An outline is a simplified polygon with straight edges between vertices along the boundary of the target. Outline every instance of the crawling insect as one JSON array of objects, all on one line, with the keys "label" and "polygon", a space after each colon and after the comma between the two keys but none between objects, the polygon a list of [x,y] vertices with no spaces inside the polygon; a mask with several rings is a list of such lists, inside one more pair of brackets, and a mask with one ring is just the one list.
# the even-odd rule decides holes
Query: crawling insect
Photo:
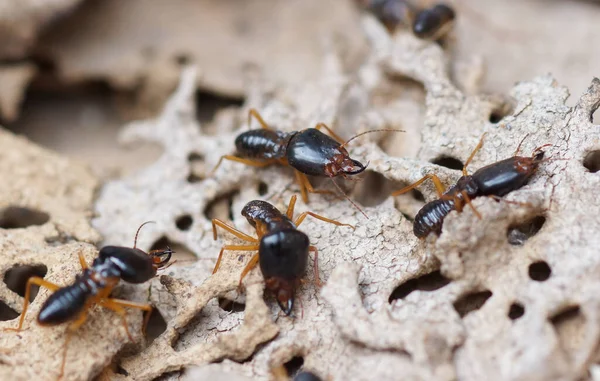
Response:
[{"label": "crawling insect", "polygon": [[[224,159],[243,163],[250,166],[263,167],[276,163],[292,167],[295,171],[296,179],[299,184],[303,202],[308,203],[308,193],[333,193],[325,190],[315,190],[310,183],[306,175],[329,177],[337,188],[343,193],[337,184],[333,181],[333,177],[357,175],[368,167],[357,160],[351,158],[344,146],[357,137],[367,133],[383,131],[401,131],[392,129],[372,130],[356,135],[345,142],[328,127],[321,122],[314,128],[309,128],[301,131],[287,132],[271,129],[255,109],[250,109],[248,117],[249,126],[253,117],[257,119],[263,128],[246,131],[240,134],[235,140],[236,150],[236,155],[223,155],[211,173],[215,172]],[[321,127],[325,129],[333,136],[331,137],[320,131]],[[359,210],[358,206],[344,194],[349,201]]]},{"label": "crawling insect", "polygon": [[265,201],[255,200],[246,204],[241,213],[256,230],[258,238],[252,237],[230,226],[218,219],[212,219],[213,237],[217,239],[217,225],[243,240],[252,243],[248,245],[224,245],[219,254],[213,273],[218,271],[225,250],[248,251],[257,251],[243,270],[240,279],[240,287],[244,278],[258,263],[265,280],[266,288],[274,294],[278,304],[285,314],[289,316],[293,310],[295,291],[306,269],[309,251],[314,253],[314,268],[315,284],[321,285],[318,272],[318,249],[310,244],[308,236],[297,229],[308,215],[321,220],[339,226],[354,226],[329,219],[308,211],[301,214],[293,221],[294,209],[297,197],[293,195],[290,200],[286,214],[282,213],[271,204]]},{"label": "crawling insect", "polygon": [[418,37],[422,39],[437,40],[449,32],[453,25],[456,16],[454,10],[446,4],[440,3],[430,8],[424,9],[420,11],[416,14],[412,23],[412,29],[414,34]]},{"label": "crawling insect", "polygon": [[152,306],[109,297],[111,292],[120,280],[130,283],[143,283],[154,277],[159,269],[165,268],[174,252],[168,247],[164,250],[154,250],[146,253],[136,247],[138,232],[148,221],[139,227],[136,233],[133,248],[113,246],[106,246],[101,249],[98,256],[89,268],[82,253],[78,254],[83,273],[77,276],[73,284],[62,287],[38,277],[32,277],[28,279],[24,299],[24,304],[18,327],[5,329],[11,331],[21,331],[29,303],[29,299],[32,284],[50,289],[53,293],[43,304],[36,320],[40,325],[49,326],[57,325],[71,321],[67,331],[59,377],[63,376],[68,344],[72,335],[86,320],[88,310],[95,304],[105,307],[114,311],[122,318],[122,322],[129,339],[133,342],[125,317],[126,313],[124,307],[134,308],[146,311],[143,327],[144,330],[152,310]]},{"label": "crawling insect", "polygon": [[411,25],[413,33],[420,39],[438,40],[450,31],[456,16],[454,10],[448,5],[440,3],[432,7],[426,8],[418,9],[405,0],[362,0],[362,2],[367,9],[384,24],[391,34],[401,25]]},{"label": "crawling insect", "polygon": [[481,168],[471,175],[468,174],[466,169],[476,153],[483,145],[484,134],[463,167],[463,175],[454,186],[446,190],[438,177],[434,174],[427,175],[418,181],[398,191],[392,193],[393,197],[407,192],[415,188],[428,179],[432,180],[436,188],[439,198],[424,205],[415,217],[413,227],[414,235],[422,239],[431,233],[441,234],[444,218],[453,210],[461,212],[465,204],[469,205],[478,218],[482,217],[471,202],[474,197],[487,196],[498,200],[505,195],[524,186],[537,171],[539,166],[543,161],[544,153],[543,148],[549,146],[548,144],[536,148],[530,157],[517,156],[524,138],[518,146],[514,156],[486,166]]}]

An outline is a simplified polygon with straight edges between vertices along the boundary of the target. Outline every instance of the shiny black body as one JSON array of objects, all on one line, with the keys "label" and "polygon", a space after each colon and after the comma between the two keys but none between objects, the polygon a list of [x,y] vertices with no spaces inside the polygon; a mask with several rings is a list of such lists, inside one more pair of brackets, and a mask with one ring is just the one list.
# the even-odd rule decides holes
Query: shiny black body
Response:
[{"label": "shiny black body", "polygon": [[438,4],[429,9],[424,9],[417,13],[414,19],[412,28],[415,35],[420,38],[426,39],[434,37],[440,37],[439,32],[450,24],[455,18],[455,12],[451,7],[445,4]]},{"label": "shiny black body", "polygon": [[[78,275],[73,284],[59,289],[51,295],[43,304],[37,319],[40,324],[51,325],[60,324],[74,319],[83,311],[89,301],[100,294],[108,288],[114,287],[120,279],[130,283],[144,283],[156,275],[156,268],[153,264],[153,258],[141,250],[126,247],[106,246],[100,250],[99,256],[94,261],[91,267],[84,270],[82,274]],[[166,253],[170,256],[170,250]]]},{"label": "shiny black body", "polygon": [[443,221],[451,211],[456,209],[456,202],[460,203],[462,208],[466,201],[462,194],[463,190],[470,199],[482,196],[492,196],[501,197],[525,185],[537,169],[544,156],[544,152],[540,151],[532,157],[515,156],[489,165],[481,168],[469,176],[462,176],[453,187],[447,190],[441,198],[425,204],[417,214],[413,224],[413,233],[420,238],[424,238],[430,233],[441,234]]},{"label": "shiny black body", "polygon": [[430,233],[436,233],[437,235],[441,234],[443,222],[444,218],[455,208],[455,204],[453,200],[437,199],[426,204],[421,208],[415,217],[413,225],[413,232],[417,237],[422,238],[426,237]]},{"label": "shiny black body", "polygon": [[255,159],[281,159],[286,157],[286,152],[289,140],[297,133],[287,133],[282,131],[262,129],[255,129],[243,133],[237,136],[235,143],[237,154],[240,157]]},{"label": "shiny black body", "polygon": [[257,200],[249,202],[243,209],[241,214],[247,218],[248,222],[259,231],[264,230],[259,245],[259,264],[264,277],[267,289],[274,293],[279,305],[286,315],[290,315],[293,309],[295,289],[300,278],[304,275],[307,265],[310,244],[308,236],[296,229],[296,225],[285,215],[268,202]]},{"label": "shiny black body", "polygon": [[247,131],[239,135],[236,139],[236,156],[251,159],[277,159],[285,162],[298,171],[307,175],[318,176],[334,177],[340,174],[357,174],[367,169],[361,163],[348,157],[348,153],[339,142],[315,128],[310,128],[297,132],[287,133],[280,131],[261,129]]}]

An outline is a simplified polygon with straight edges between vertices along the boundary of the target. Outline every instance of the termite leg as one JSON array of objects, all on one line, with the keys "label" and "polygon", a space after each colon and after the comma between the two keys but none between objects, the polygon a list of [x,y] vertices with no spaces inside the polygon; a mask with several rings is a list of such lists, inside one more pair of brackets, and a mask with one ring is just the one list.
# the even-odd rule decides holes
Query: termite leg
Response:
[{"label": "termite leg", "polygon": [[89,267],[82,252],[80,251],[78,254],[79,259],[82,269],[85,270],[89,268]]},{"label": "termite leg", "polygon": [[476,216],[480,219],[482,219],[482,217],[481,215],[472,203],[472,202],[466,191],[463,190],[461,193],[463,196],[465,200],[465,201],[470,207]]},{"label": "termite leg", "polygon": [[302,223],[307,216],[311,216],[322,221],[333,224],[337,226],[347,226],[352,228],[355,229],[353,225],[342,223],[341,222],[324,217],[309,211],[301,213],[298,217],[294,222],[297,227]]},{"label": "termite leg", "polygon": [[334,194],[337,198],[337,194],[335,192],[328,190],[315,190],[308,179],[306,175],[298,171],[295,171],[297,179],[300,185],[301,193],[304,191],[305,193],[302,194],[303,200],[306,204],[308,201],[308,197],[307,193],[322,194]]},{"label": "termite leg", "polygon": [[323,285],[321,281],[320,281],[318,265],[318,249],[314,246],[310,245],[308,250],[314,252],[314,261],[313,268],[314,270],[315,284],[317,287],[321,287]]},{"label": "termite leg", "polygon": [[305,183],[301,172],[297,171],[295,171],[296,178],[300,188],[301,196],[304,202],[304,203],[308,203],[308,197]]},{"label": "termite leg", "polygon": [[254,117],[260,124],[263,129],[272,130],[264,120],[260,114],[256,109],[253,108],[249,110],[248,115],[248,126],[250,126],[252,117]]},{"label": "termite leg", "polygon": [[287,217],[291,220],[293,219],[294,213],[295,204],[297,199],[297,197],[296,195],[292,195],[289,202],[286,214]]},{"label": "termite leg", "polygon": [[56,291],[61,287],[57,285],[47,281],[42,278],[38,277],[30,277],[27,282],[25,294],[24,299],[24,303],[20,318],[19,323],[17,328],[5,328],[4,330],[10,331],[14,331],[19,332],[22,328],[25,316],[30,302],[31,286],[35,284],[41,287],[45,287],[52,291]]},{"label": "termite leg", "polygon": [[146,311],[142,328],[142,332],[145,333],[147,325],[151,315],[153,309],[152,305],[139,303],[118,299],[113,298],[109,298],[101,301],[99,304],[114,311],[122,317],[124,327],[131,341],[133,342],[133,339],[129,332],[126,320],[125,319],[125,313],[123,307],[139,309],[145,311]]},{"label": "termite leg", "polygon": [[252,242],[257,242],[257,239],[246,234],[230,226],[223,221],[218,219],[212,219],[213,236],[214,240],[217,240],[217,231],[216,227],[218,226],[229,232],[235,236],[245,241]]},{"label": "termite leg", "polygon": [[259,261],[259,254],[257,253],[253,255],[253,256],[243,270],[240,277],[239,283],[239,287],[241,288],[244,277],[255,267],[256,267]]},{"label": "termite leg", "polygon": [[66,337],[63,352],[63,357],[61,365],[60,372],[58,379],[60,380],[64,374],[64,369],[66,361],[67,351],[69,343],[73,333],[86,321],[87,317],[87,309],[90,307],[87,304],[76,320],[71,323],[67,329],[66,333]]},{"label": "termite leg", "polygon": [[325,128],[330,135],[341,144],[345,143],[343,142],[345,141],[324,123],[318,123],[315,127],[315,129],[320,130],[321,128]]},{"label": "termite leg", "polygon": [[464,176],[468,176],[467,168],[470,163],[474,157],[476,153],[480,150],[483,145],[483,143],[486,133],[484,133],[480,139],[480,140],[477,145],[471,153],[464,165],[462,171]]},{"label": "termite leg", "polygon": [[208,176],[211,177],[221,164],[224,159],[228,160],[242,163],[250,166],[259,167],[265,167],[273,164],[274,160],[260,161],[242,158],[232,155],[222,155],[217,164],[209,174]]},{"label": "termite leg", "polygon": [[417,187],[430,178],[434,184],[439,197],[441,198],[444,192],[445,192],[445,188],[438,177],[434,174],[428,174],[416,182],[410,185],[392,193],[391,196],[394,197],[406,193],[411,190]]},{"label": "termite leg", "polygon": [[217,272],[220,266],[221,261],[225,250],[240,251],[257,251],[259,248],[259,244],[254,244],[256,245],[224,245],[221,250],[218,257],[217,261],[213,270],[213,274]]}]

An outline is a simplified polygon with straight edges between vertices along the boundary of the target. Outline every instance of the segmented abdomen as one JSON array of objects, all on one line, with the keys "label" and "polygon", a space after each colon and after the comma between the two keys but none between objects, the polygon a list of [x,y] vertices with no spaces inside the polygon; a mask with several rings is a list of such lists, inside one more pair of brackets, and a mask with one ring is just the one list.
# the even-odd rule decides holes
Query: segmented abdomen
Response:
[{"label": "segmented abdomen", "polygon": [[429,233],[433,232],[439,235],[441,232],[444,219],[454,208],[454,201],[452,200],[438,199],[425,204],[419,211],[415,217],[413,225],[413,231],[415,235],[420,238],[426,237]]},{"label": "segmented abdomen", "polygon": [[78,282],[73,285],[61,288],[56,291],[46,300],[41,309],[37,319],[40,324],[54,325],[63,323],[72,320],[77,317],[84,307],[87,299],[90,295],[89,291],[80,283]]},{"label": "segmented abdomen", "polygon": [[264,129],[257,129],[248,131],[241,134],[236,138],[235,143],[238,156],[246,158],[261,159],[275,159],[285,157],[287,145],[289,138],[289,134],[281,131],[268,130]]}]

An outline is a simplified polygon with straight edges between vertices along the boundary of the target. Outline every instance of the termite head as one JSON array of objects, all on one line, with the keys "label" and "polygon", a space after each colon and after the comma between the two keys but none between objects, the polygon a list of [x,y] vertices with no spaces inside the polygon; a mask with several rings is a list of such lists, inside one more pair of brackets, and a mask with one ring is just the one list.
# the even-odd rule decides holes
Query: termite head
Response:
[{"label": "termite head", "polygon": [[295,297],[294,296],[295,292],[295,287],[294,282],[280,278],[273,277],[266,280],[266,288],[270,290],[274,295],[279,306],[286,316],[290,316],[293,310]]},{"label": "termite head", "polygon": [[356,175],[366,170],[368,164],[364,165],[357,160],[350,158],[348,152],[344,148],[340,148],[340,153],[335,155],[331,163],[326,166],[325,171],[326,175],[330,177],[335,177],[341,175],[343,176],[348,175]]},{"label": "termite head", "polygon": [[152,260],[154,270],[164,269],[168,264],[171,258],[173,253],[176,253],[168,246],[163,250],[154,250],[148,253]]},{"label": "termite head", "polygon": [[522,173],[533,175],[537,170],[540,164],[545,161],[548,161],[548,159],[544,160],[545,152],[542,150],[544,147],[551,146],[550,144],[546,144],[535,149],[530,157],[526,157],[516,156],[515,158],[517,170]]}]

